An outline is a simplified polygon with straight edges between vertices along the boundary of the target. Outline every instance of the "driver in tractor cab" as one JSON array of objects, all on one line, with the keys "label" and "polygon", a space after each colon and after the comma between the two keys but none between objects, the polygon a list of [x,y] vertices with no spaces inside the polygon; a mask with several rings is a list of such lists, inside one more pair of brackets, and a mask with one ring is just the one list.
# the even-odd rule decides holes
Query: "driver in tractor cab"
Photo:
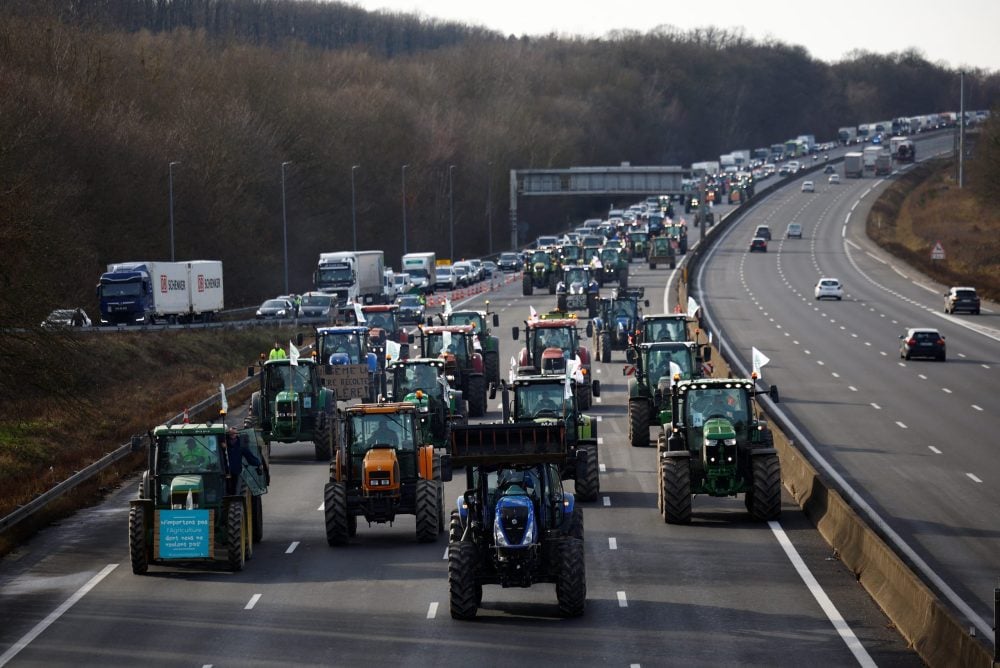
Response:
[{"label": "driver in tractor cab", "polygon": [[560,404],[555,400],[558,393],[553,390],[545,390],[540,396],[535,406],[535,415],[537,416],[545,412],[551,412],[557,414],[560,412]]},{"label": "driver in tractor cab", "polygon": [[708,417],[715,416],[721,416],[731,419],[735,417],[736,403],[734,399],[722,390],[715,389],[700,392],[692,404],[692,414],[694,426],[701,426]]},{"label": "driver in tractor cab", "polygon": [[370,436],[368,440],[368,445],[373,446],[377,444],[386,444],[395,447],[399,447],[399,437],[395,430],[388,426],[387,421],[383,420],[376,429]]},{"label": "driver in tractor cab", "polygon": [[504,469],[498,472],[497,491],[497,496],[527,496],[537,505],[539,484],[538,486],[535,475],[531,470],[523,469]]},{"label": "driver in tractor cab", "polygon": [[201,470],[208,468],[210,462],[206,448],[198,445],[194,438],[189,437],[184,442],[184,446],[178,455],[179,463],[186,467]]},{"label": "driver in tractor cab", "polygon": [[304,366],[297,366],[293,372],[292,385],[294,392],[308,392],[311,390],[309,374],[309,368]]},{"label": "driver in tractor cab", "polygon": [[651,384],[656,384],[663,376],[669,376],[670,370],[670,365],[671,357],[669,353],[655,352],[649,356],[649,367],[647,376]]}]

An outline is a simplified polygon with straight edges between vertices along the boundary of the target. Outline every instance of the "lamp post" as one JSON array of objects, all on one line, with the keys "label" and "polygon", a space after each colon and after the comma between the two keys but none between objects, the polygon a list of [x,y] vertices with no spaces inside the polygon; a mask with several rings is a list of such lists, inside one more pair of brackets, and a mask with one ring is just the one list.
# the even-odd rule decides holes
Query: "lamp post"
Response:
[{"label": "lamp post", "polygon": [[169,211],[170,233],[170,252],[171,262],[175,262],[174,223],[173,181],[172,172],[174,165],[182,164],[178,161],[171,161],[168,166],[169,196]]},{"label": "lamp post", "polygon": [[351,183],[352,205],[352,221],[353,243],[353,250],[357,252],[357,238],[356,215],[355,183],[355,171],[358,169],[359,165],[352,165],[351,172]]},{"label": "lamp post", "polygon": [[449,228],[450,250],[450,257],[453,262],[455,257],[454,246],[454,226],[453,203],[453,173],[455,165],[451,164],[448,169],[449,183]]},{"label": "lamp post", "polygon": [[488,253],[491,257],[493,255],[492,210],[492,161],[487,162],[488,167],[487,182],[488,187],[487,192],[487,209],[486,209],[488,228]]},{"label": "lamp post", "polygon": [[404,164],[402,167],[402,202],[403,224],[403,253],[404,255],[408,253],[407,244],[407,218],[406,195],[406,184],[405,175],[408,164]]},{"label": "lamp post", "polygon": [[284,294],[289,294],[288,267],[287,227],[287,217],[285,187],[285,169],[287,165],[292,164],[290,160],[281,163],[282,204],[283,232],[284,264]]}]

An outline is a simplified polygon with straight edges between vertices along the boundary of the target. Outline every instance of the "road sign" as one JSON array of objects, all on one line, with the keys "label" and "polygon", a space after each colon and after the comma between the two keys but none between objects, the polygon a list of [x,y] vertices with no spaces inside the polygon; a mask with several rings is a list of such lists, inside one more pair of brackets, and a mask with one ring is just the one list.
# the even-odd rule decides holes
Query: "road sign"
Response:
[{"label": "road sign", "polygon": [[945,260],[945,251],[941,243],[938,241],[935,245],[931,252],[931,260]]}]

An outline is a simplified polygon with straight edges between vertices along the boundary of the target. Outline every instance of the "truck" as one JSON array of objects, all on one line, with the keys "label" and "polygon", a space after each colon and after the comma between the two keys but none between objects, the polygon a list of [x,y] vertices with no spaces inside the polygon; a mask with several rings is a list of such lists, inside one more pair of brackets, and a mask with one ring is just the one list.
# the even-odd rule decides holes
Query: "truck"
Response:
[{"label": "truck", "polygon": [[384,252],[379,250],[349,251],[321,253],[314,276],[315,290],[336,296],[338,307],[350,302],[369,304],[383,301],[384,262]]},{"label": "truck", "polygon": [[106,272],[100,276],[97,291],[100,310],[100,321],[102,325],[154,324],[158,321],[173,323],[180,321],[211,320],[223,307],[222,262],[199,260],[187,262],[140,261],[108,264]]},{"label": "truck", "polygon": [[913,162],[915,158],[915,146],[912,140],[902,136],[890,138],[890,151],[893,159],[899,162]]},{"label": "truck", "polygon": [[891,174],[892,164],[892,153],[888,147],[880,145],[866,147],[863,152],[863,171],[865,176],[879,176]]},{"label": "truck", "polygon": [[401,259],[401,271],[409,274],[412,285],[426,294],[433,294],[435,289],[434,279],[437,262],[436,254],[432,252],[419,252],[404,254]]},{"label": "truck", "polygon": [[806,153],[810,153],[814,151],[816,144],[815,135],[809,134],[799,135],[796,139],[799,143],[803,145]]},{"label": "truck", "polygon": [[858,135],[857,135],[857,126],[846,126],[838,128],[838,139],[839,143],[846,146],[857,142]]},{"label": "truck", "polygon": [[691,171],[694,176],[710,175],[709,176],[719,173],[720,169],[720,164],[716,161],[704,161],[691,164]]},{"label": "truck", "polygon": [[735,164],[740,167],[745,167],[750,164],[751,156],[751,152],[749,149],[734,150],[730,154],[734,159]]},{"label": "truck", "polygon": [[770,145],[771,160],[774,162],[778,162],[782,161],[785,157],[785,147],[783,143],[779,143]]},{"label": "truck", "polygon": [[847,152],[844,157],[844,168],[845,178],[860,178],[863,174],[863,156],[862,152]]}]

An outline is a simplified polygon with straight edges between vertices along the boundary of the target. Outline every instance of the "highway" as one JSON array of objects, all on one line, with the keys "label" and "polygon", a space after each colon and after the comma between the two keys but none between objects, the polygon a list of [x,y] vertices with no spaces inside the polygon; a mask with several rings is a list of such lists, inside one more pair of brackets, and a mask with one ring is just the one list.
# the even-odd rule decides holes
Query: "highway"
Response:
[{"label": "highway", "polygon": [[[593,364],[603,392],[591,413],[600,417],[601,500],[585,505],[588,602],[583,618],[559,619],[553,585],[508,590],[487,586],[477,620],[463,623],[449,618],[445,535],[433,544],[416,544],[413,517],[404,517],[393,526],[361,527],[348,548],[327,546],[321,507],[328,466],[312,460],[312,444],[273,445],[272,486],[264,501],[264,537],[243,572],[156,567],[145,577],[130,573],[126,534],[128,499],[135,493],[134,479],[95,508],[86,509],[46,530],[0,563],[0,665],[114,665],[139,663],[159,666],[344,665],[454,666],[487,665],[763,666],[844,665],[919,666],[920,662],[787,495],[779,523],[750,522],[741,499],[696,498],[691,526],[664,525],[656,509],[655,449],[628,446],[622,352],[616,351],[610,364]],[[541,312],[555,307],[554,296],[521,297],[518,282],[497,291],[472,298],[466,306],[480,306],[487,297],[500,313],[501,361],[517,354],[510,330],[528,317],[529,304]],[[810,367],[808,388],[787,376],[785,356],[770,336],[755,338],[774,360],[768,368],[794,408],[844,399],[829,390],[827,375]],[[644,285],[654,313],[660,310],[669,271],[633,263],[630,285]],[[878,458],[890,445],[864,440],[848,458]],[[749,298],[737,293],[731,306],[746,319],[759,317]],[[464,474],[446,485],[449,509],[464,489]],[[740,257],[730,253],[719,276],[739,271]],[[498,400],[491,403],[490,421],[499,419]],[[781,286],[780,300],[791,303],[789,288]],[[777,253],[750,260],[774,263]],[[867,391],[868,379],[853,381]],[[949,380],[958,396],[962,386]]]},{"label": "highway", "polygon": [[[993,592],[1000,569],[1000,535],[996,519],[1000,514],[1000,465],[994,451],[1000,406],[1000,316],[995,305],[984,304],[983,316],[944,315],[942,305],[947,286],[936,285],[877,248],[863,233],[867,211],[883,186],[870,179],[842,179],[842,185],[828,184],[825,175],[815,172],[816,193],[801,193],[797,183],[762,201],[720,240],[698,277],[701,300],[722,336],[746,363],[754,346],[770,358],[763,377],[781,388],[781,410],[822,457],[913,551],[908,559],[926,563],[927,571],[939,577],[938,592],[981,636],[992,638]],[[898,336],[909,326],[935,327],[947,338],[948,361],[900,360]],[[820,276],[839,278],[846,288],[843,301],[814,301],[813,287]],[[753,230],[768,223],[774,236],[767,253],[746,253]],[[918,157],[951,148],[951,136],[919,141]],[[784,239],[785,226],[792,221],[803,224],[803,239]]]}]

